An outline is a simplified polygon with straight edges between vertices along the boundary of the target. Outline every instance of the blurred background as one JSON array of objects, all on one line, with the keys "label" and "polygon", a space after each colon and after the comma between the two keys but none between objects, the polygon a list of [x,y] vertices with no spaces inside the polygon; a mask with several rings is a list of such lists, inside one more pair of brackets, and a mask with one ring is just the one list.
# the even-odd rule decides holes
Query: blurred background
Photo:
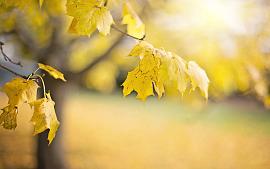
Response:
[{"label": "blurred background", "polygon": [[[138,58],[127,57],[130,50],[136,44],[135,40],[112,29],[109,36],[103,36],[95,33],[89,37],[78,36],[68,33],[68,27],[72,18],[66,15],[65,0],[45,0],[41,9],[37,0],[27,0],[5,9],[4,1],[0,1],[0,40],[6,44],[2,47],[7,55],[15,60],[21,60],[24,68],[8,63],[1,57],[0,63],[26,75],[33,71],[37,62],[45,63],[60,69],[65,75],[67,83],[59,82],[49,77],[45,77],[47,87],[56,103],[56,110],[61,126],[53,142],[49,147],[46,139],[47,133],[32,137],[33,130],[30,120],[33,111],[26,105],[20,107],[22,113],[18,115],[18,125],[15,131],[0,130],[0,169],[140,169],[197,169],[201,168],[222,169],[242,168],[247,169],[265,169],[270,167],[270,116],[268,108],[270,104],[269,90],[270,46],[270,1],[264,0],[129,0],[132,6],[146,26],[146,40],[156,47],[172,51],[187,60],[195,60],[207,73],[210,80],[209,91],[210,98],[207,102],[198,91],[181,96],[175,91],[168,91],[163,98],[150,97],[144,102],[135,99],[135,94],[123,98],[121,85],[129,72],[138,64]],[[126,29],[121,23],[122,0],[109,0],[108,5],[114,17],[116,25],[122,30]],[[4,70],[0,70],[0,81],[2,85],[14,77]],[[7,104],[7,96],[2,93],[0,97],[1,108]]]}]

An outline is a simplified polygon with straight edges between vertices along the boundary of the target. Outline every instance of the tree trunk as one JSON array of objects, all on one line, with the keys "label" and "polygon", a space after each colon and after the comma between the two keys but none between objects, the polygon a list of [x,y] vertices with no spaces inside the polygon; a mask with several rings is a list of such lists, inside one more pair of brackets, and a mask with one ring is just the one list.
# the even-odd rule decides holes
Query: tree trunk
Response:
[{"label": "tree trunk", "polygon": [[63,114],[64,116],[63,110],[66,96],[66,92],[65,88],[67,87],[64,83],[58,80],[52,79],[53,78],[46,76],[48,77],[44,79],[46,86],[47,90],[50,90],[52,95],[52,99],[56,102],[56,106],[55,106],[58,119],[60,122],[60,126],[56,134],[56,136],[51,145],[48,145],[47,134],[48,136],[48,131],[41,134],[40,133],[38,137],[37,152],[37,168],[40,169],[67,169],[68,167],[65,158],[64,148],[62,136],[63,136]]}]

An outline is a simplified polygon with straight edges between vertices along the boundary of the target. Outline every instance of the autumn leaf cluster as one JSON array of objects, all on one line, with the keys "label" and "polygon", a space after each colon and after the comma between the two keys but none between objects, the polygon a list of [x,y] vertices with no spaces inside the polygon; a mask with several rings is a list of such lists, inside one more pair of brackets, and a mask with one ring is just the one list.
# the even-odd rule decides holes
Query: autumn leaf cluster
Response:
[{"label": "autumn leaf cluster", "polygon": [[[67,30],[69,33],[81,36],[90,36],[96,31],[105,36],[110,34],[112,28],[127,36],[131,37],[138,42],[132,49],[129,56],[140,58],[138,66],[128,73],[127,77],[123,84],[123,93],[125,97],[135,90],[138,99],[144,100],[149,96],[157,94],[159,98],[166,94],[167,88],[175,88],[182,97],[187,90],[194,91],[197,87],[206,99],[208,98],[208,90],[209,80],[205,71],[194,61],[186,61],[181,57],[174,53],[155,47],[145,40],[145,25],[139,16],[128,1],[115,1],[118,5],[118,9],[122,10],[120,18],[112,15],[111,8],[108,4],[108,0],[67,0],[63,6],[64,12],[71,20]],[[34,135],[49,129],[48,139],[50,144],[51,143],[59,126],[54,107],[55,104],[50,95],[46,91],[42,76],[38,74],[34,71],[28,78],[15,78],[3,86],[3,90],[7,95],[9,99],[8,105],[2,109],[2,113],[0,116],[0,124],[7,129],[15,129],[17,125],[17,115],[19,113],[19,106],[24,103],[29,104],[34,110],[31,120],[34,126]],[[60,4],[61,5],[60,1],[40,0],[28,0],[24,1],[12,0],[0,0],[0,32],[12,32],[19,20],[21,15],[31,18],[27,24],[36,29],[32,29],[40,36],[44,35],[47,30],[45,25],[48,18],[45,11],[50,11]],[[52,77],[66,81],[63,74],[49,65],[39,64],[39,68],[49,73]],[[37,90],[43,87],[43,97],[37,99]],[[119,24],[126,26],[126,31],[119,29]],[[42,10],[45,6],[46,10]]]},{"label": "autumn leaf cluster", "polygon": [[198,66],[198,64],[193,61],[187,62],[179,56],[171,52],[168,52],[162,49],[155,48],[150,44],[144,41],[142,41],[133,48],[129,55],[130,56],[140,57],[140,61],[138,66],[133,70],[129,72],[127,78],[123,84],[123,92],[124,96],[129,95],[133,90],[137,92],[137,98],[144,100],[149,96],[154,94],[154,89],[157,94],[159,98],[164,95],[166,87],[175,88],[183,95],[187,88],[191,85],[191,90],[195,90],[198,86],[205,98],[208,98],[208,86],[209,80],[204,70]]},{"label": "autumn leaf cluster", "polygon": [[[15,129],[17,126],[17,116],[20,112],[19,113],[19,108],[21,104],[26,103],[30,105],[34,110],[33,115],[31,121],[34,127],[34,135],[38,134],[48,129],[50,130],[48,135],[49,145],[54,138],[60,123],[57,119],[54,107],[56,103],[51,99],[50,93],[44,93],[44,97],[37,99],[37,92],[40,87],[37,80],[41,80],[44,84],[42,77],[37,73],[33,73],[26,79],[19,77],[17,77],[8,82],[2,87],[2,91],[7,95],[9,100],[7,106],[2,109],[2,113],[0,116],[0,124],[6,129]],[[39,68],[47,72],[56,79],[60,79],[65,81],[63,74],[57,70],[50,66],[39,63]],[[45,86],[42,86],[45,92]]]}]

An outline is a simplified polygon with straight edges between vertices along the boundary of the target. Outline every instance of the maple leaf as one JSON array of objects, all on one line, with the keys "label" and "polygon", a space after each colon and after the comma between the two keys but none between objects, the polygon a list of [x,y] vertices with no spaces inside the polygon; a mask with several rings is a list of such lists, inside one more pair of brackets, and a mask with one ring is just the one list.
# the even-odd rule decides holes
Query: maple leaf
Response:
[{"label": "maple leaf", "polygon": [[17,125],[17,120],[16,122],[18,110],[18,105],[24,103],[28,103],[36,100],[38,85],[35,81],[31,80],[27,80],[22,78],[14,78],[14,79],[4,85],[2,90],[6,93],[9,99],[8,103],[9,105],[2,109],[3,113],[0,116],[0,123],[4,128],[9,129],[15,129]]},{"label": "maple leaf", "polygon": [[39,86],[38,85],[35,81],[31,80],[27,80],[22,78],[14,78],[14,79],[4,85],[2,90],[6,93],[9,99],[8,103],[12,106],[17,106],[22,103],[28,103],[33,101],[36,100],[37,90]]},{"label": "maple leaf", "polygon": [[142,42],[137,45],[134,48],[130,53],[129,56],[141,56],[141,59],[139,65],[133,71],[129,72],[127,78],[123,84],[121,85],[125,88],[123,88],[123,92],[124,96],[126,96],[130,94],[133,90],[137,92],[137,98],[144,100],[150,95],[154,95],[153,88],[153,83],[157,81],[158,71],[160,64],[160,58],[152,54],[154,50],[153,46],[146,42]]},{"label": "maple leaf", "polygon": [[48,135],[49,145],[53,140],[60,124],[58,120],[56,115],[54,105],[55,107],[55,103],[51,98],[51,97],[49,93],[47,93],[46,96],[46,98],[42,98],[30,103],[30,105],[34,107],[34,111],[31,121],[33,123],[34,127],[34,135],[38,134],[48,129],[50,130]]},{"label": "maple leaf", "polygon": [[53,77],[56,79],[60,79],[65,82],[67,80],[64,78],[64,74],[59,71],[56,69],[48,65],[42,64],[43,63],[38,63],[39,68],[47,72]]},{"label": "maple leaf", "polygon": [[114,22],[110,12],[107,8],[107,7],[102,6],[102,2],[96,1],[82,1],[78,2],[73,0],[69,0],[66,5],[67,9],[67,14],[70,16],[74,17],[71,23],[69,30],[69,32],[74,33],[81,35],[86,35],[90,36],[97,28],[101,34],[106,35],[110,33],[110,30],[111,26]]},{"label": "maple leaf", "polygon": [[191,79],[192,89],[193,90],[195,90],[196,86],[197,88],[198,86],[203,93],[206,99],[207,97],[208,99],[208,88],[209,80],[205,71],[201,68],[200,68],[198,64],[193,61],[189,61],[188,66],[188,73]]},{"label": "maple leaf", "polygon": [[188,77],[187,72],[186,61],[181,58],[182,57],[176,56],[172,56],[170,60],[169,72],[170,80],[172,80],[176,81],[177,85],[177,88],[179,92],[183,95],[188,85]]},{"label": "maple leaf", "polygon": [[127,33],[138,38],[141,38],[145,36],[145,26],[139,17],[128,2],[126,2],[123,4],[122,15],[123,15],[122,24],[126,24],[127,26]]},{"label": "maple leaf", "polygon": [[3,113],[0,116],[0,125],[1,125],[6,129],[15,129],[17,125],[17,117],[18,111],[17,107],[16,107],[9,105],[7,106],[2,109]]},{"label": "maple leaf", "polygon": [[96,24],[96,26],[100,33],[103,33],[101,34],[106,35],[110,33],[110,28],[111,26],[114,22],[110,12],[109,11],[106,7],[98,7],[100,8],[96,8],[95,12],[93,14],[93,18],[95,18]]},{"label": "maple leaf", "polygon": [[186,61],[180,57],[173,53],[160,49],[154,47],[148,42],[143,41],[134,46],[134,47],[129,54],[129,56],[135,56],[140,57],[140,61],[138,66],[133,70],[129,72],[126,79],[122,85],[123,87],[123,92],[124,96],[129,95],[133,90],[137,92],[137,98],[144,100],[149,96],[154,94],[154,89],[160,98],[165,93],[165,89],[168,85],[169,81],[177,83],[176,89],[183,95],[187,88],[190,80],[192,84],[193,90],[198,86],[201,90],[206,98],[208,97],[208,85],[209,81],[207,76],[204,70],[199,67],[194,61],[190,61],[188,66]]},{"label": "maple leaf", "polygon": [[101,6],[102,4],[102,2],[101,1],[93,0],[67,0],[66,5],[67,15],[77,18],[81,17],[88,13],[93,8],[96,6]]}]

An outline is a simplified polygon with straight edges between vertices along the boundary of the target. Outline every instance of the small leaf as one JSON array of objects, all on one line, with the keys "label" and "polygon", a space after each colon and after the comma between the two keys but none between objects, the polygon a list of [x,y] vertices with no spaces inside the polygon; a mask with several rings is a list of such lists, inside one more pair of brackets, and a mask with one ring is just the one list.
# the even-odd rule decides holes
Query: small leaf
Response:
[{"label": "small leaf", "polygon": [[68,15],[73,17],[73,19],[69,28],[69,32],[74,33],[80,35],[85,35],[89,36],[97,29],[101,34],[106,35],[110,33],[110,30],[111,26],[114,22],[111,14],[107,7],[103,6],[103,1],[84,1],[68,0],[66,5],[67,9],[67,13]]},{"label": "small leaf", "polygon": [[200,87],[199,88],[202,92],[204,94],[205,98],[208,98],[208,90],[209,80],[206,73],[198,64],[193,61],[189,61],[188,64],[188,73],[191,79],[192,89],[193,90],[195,90],[196,87]]},{"label": "small leaf", "polygon": [[7,106],[2,109],[3,113],[0,116],[0,125],[1,125],[6,129],[15,129],[17,125],[17,117],[18,111],[17,107],[11,106],[9,105]]},{"label": "small leaf", "polygon": [[162,84],[158,83],[158,75],[161,59],[158,55],[153,53],[155,50],[149,43],[145,42],[142,42],[137,45],[134,48],[130,53],[129,55],[132,56],[140,56],[141,58],[139,64],[133,71],[129,72],[127,78],[123,84],[121,85],[125,88],[123,88],[123,92],[124,96],[126,96],[130,94],[133,90],[137,92],[137,98],[143,100],[145,100],[148,96],[153,95],[154,95],[153,84],[154,83],[157,88],[159,96],[162,95]]},{"label": "small leaf", "polygon": [[60,79],[64,81],[65,83],[66,81],[65,77],[64,79],[64,74],[59,71],[56,69],[48,65],[42,64],[43,63],[38,63],[39,68],[47,72],[53,77],[56,79]]},{"label": "small leaf", "polygon": [[137,98],[143,100],[145,100],[148,96],[153,95],[154,95],[153,90],[152,81],[150,76],[144,75],[136,68],[136,69],[128,73],[127,79],[125,81],[122,85],[124,88],[123,87],[123,92],[124,96],[126,96],[130,94],[133,90],[137,92]]},{"label": "small leaf", "polygon": [[136,13],[132,8],[130,4],[126,2],[123,6],[122,15],[123,15],[122,24],[126,24],[127,26],[127,33],[138,38],[140,38],[144,37],[145,33],[145,26],[139,17]]},{"label": "small leaf", "polygon": [[106,7],[101,7],[96,10],[96,11],[93,15],[93,17],[96,21],[96,26],[100,33],[102,33],[103,35],[107,35],[111,32],[110,31],[111,26],[114,22],[110,12],[109,11]]},{"label": "small leaf", "polygon": [[188,85],[189,80],[188,79],[186,64],[186,61],[184,60],[180,57],[176,55],[175,55],[170,59],[171,61],[169,69],[169,72],[170,80],[175,80],[177,83],[177,88],[179,92],[183,95]]},{"label": "small leaf", "polygon": [[204,70],[199,67],[195,62],[189,62],[189,67],[187,67],[187,63],[185,60],[173,53],[165,51],[166,50],[156,48],[152,45],[145,41],[143,41],[134,46],[134,47],[129,54],[129,56],[140,57],[140,61],[138,66],[133,70],[129,72],[126,79],[122,85],[123,87],[123,92],[124,96],[129,95],[133,91],[137,91],[137,98],[144,100],[149,96],[154,94],[154,89],[160,99],[165,93],[165,89],[171,88],[172,90],[179,91],[183,95],[189,85],[191,80],[193,90],[198,86],[201,90],[203,94],[207,99],[208,95],[208,85],[209,81],[207,76]]},{"label": "small leaf", "polygon": [[46,98],[41,98],[29,104],[34,107],[34,113],[31,119],[32,124],[33,122],[34,128],[34,135],[38,134],[46,130],[46,129],[50,129],[48,136],[49,144],[51,143],[54,138],[60,124],[58,120],[56,115],[54,105],[55,107],[55,103],[51,98],[49,93],[45,95],[48,97]]},{"label": "small leaf", "polygon": [[7,95],[9,99],[9,105],[14,106],[12,107],[17,106],[22,103],[28,103],[33,101],[36,100],[38,85],[35,81],[31,80],[27,80],[22,78],[14,78],[14,79],[9,82],[8,82],[3,86],[3,90]]}]

